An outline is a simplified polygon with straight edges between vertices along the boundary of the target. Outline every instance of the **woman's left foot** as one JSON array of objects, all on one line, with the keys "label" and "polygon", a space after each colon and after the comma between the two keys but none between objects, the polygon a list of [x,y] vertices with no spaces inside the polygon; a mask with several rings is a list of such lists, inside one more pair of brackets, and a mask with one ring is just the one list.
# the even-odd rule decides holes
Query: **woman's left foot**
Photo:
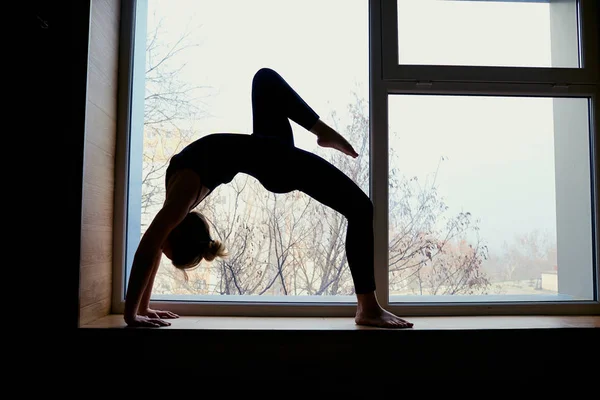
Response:
[{"label": "woman's left foot", "polygon": [[321,121],[319,121],[311,131],[317,135],[317,144],[322,147],[329,147],[340,151],[352,157],[356,158],[358,154],[347,140],[335,130]]}]

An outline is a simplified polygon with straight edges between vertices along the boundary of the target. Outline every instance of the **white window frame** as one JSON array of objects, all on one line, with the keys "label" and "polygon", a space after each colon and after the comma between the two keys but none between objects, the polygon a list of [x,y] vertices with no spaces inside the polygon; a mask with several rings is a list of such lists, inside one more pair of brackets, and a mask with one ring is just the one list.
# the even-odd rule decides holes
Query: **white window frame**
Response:
[{"label": "white window frame", "polygon": [[[598,243],[595,235],[600,224],[598,205],[598,141],[599,111],[598,35],[594,28],[599,5],[593,0],[579,0],[581,35],[580,46],[581,68],[480,67],[464,66],[398,65],[397,0],[364,0],[369,2],[369,82],[370,142],[370,195],[375,205],[375,269],[378,299],[385,308],[401,315],[494,315],[517,314],[527,315],[546,314],[598,314],[600,310],[597,291],[599,286]],[[436,302],[390,303],[388,285],[388,142],[388,96],[393,94],[455,94],[543,96],[548,97],[588,97],[591,103],[589,123],[591,135],[592,186],[591,191],[593,216],[591,221],[593,254],[594,300],[571,302],[472,302],[448,303]],[[139,233],[141,186],[136,177],[141,173],[141,149],[141,134],[132,134],[142,130],[144,81],[136,77],[143,76],[147,0],[122,0],[119,75],[119,117],[116,161],[113,290],[113,313],[123,313],[127,266],[131,264],[137,245],[137,240],[128,241],[128,230]],[[296,302],[267,300],[231,301],[212,296],[208,301],[152,301],[152,307],[163,308],[185,315],[300,316],[353,316],[356,310],[356,302],[354,297],[332,302]],[[133,71],[140,67],[142,75]]]}]

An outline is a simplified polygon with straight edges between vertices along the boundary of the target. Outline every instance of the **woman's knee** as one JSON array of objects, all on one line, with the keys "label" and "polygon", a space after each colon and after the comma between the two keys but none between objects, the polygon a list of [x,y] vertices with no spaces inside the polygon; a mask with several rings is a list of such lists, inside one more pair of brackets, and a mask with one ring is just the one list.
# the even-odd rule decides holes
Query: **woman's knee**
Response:
[{"label": "woman's knee", "polygon": [[255,85],[260,83],[272,81],[278,77],[278,75],[273,69],[266,67],[264,67],[260,69],[254,74],[253,80],[253,84]]}]

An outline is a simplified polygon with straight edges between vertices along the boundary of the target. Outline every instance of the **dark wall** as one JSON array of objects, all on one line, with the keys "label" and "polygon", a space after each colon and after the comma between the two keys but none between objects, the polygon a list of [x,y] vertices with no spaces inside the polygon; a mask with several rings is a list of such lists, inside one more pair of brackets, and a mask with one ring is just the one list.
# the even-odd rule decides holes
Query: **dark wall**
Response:
[{"label": "dark wall", "polygon": [[28,3],[23,18],[25,28],[22,33],[27,62],[17,64],[18,68],[26,69],[25,87],[26,101],[17,105],[29,113],[18,123],[22,129],[15,133],[19,143],[13,152],[23,156],[19,174],[19,206],[24,207],[25,222],[19,225],[19,237],[20,274],[24,284],[17,287],[28,304],[29,321],[40,330],[61,328],[76,329],[78,315],[80,239],[81,225],[83,162],[84,149],[90,0],[60,1],[35,1]]}]

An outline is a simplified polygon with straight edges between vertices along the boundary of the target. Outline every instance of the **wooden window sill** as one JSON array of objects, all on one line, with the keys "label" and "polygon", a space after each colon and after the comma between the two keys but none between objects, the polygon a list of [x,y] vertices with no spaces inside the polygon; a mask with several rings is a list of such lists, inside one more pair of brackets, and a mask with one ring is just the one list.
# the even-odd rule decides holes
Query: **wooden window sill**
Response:
[{"label": "wooden window sill", "polygon": [[[376,328],[357,326],[351,317],[326,317],[322,318],[310,317],[235,317],[225,316],[221,317],[205,316],[182,316],[177,319],[169,320],[173,325],[159,329],[194,330],[339,330],[372,330]],[[447,316],[431,317],[406,317],[416,325],[410,330],[488,330],[511,329],[541,329],[564,328],[600,328],[600,316]],[[121,314],[112,314],[80,327],[83,328],[127,328]]]}]

